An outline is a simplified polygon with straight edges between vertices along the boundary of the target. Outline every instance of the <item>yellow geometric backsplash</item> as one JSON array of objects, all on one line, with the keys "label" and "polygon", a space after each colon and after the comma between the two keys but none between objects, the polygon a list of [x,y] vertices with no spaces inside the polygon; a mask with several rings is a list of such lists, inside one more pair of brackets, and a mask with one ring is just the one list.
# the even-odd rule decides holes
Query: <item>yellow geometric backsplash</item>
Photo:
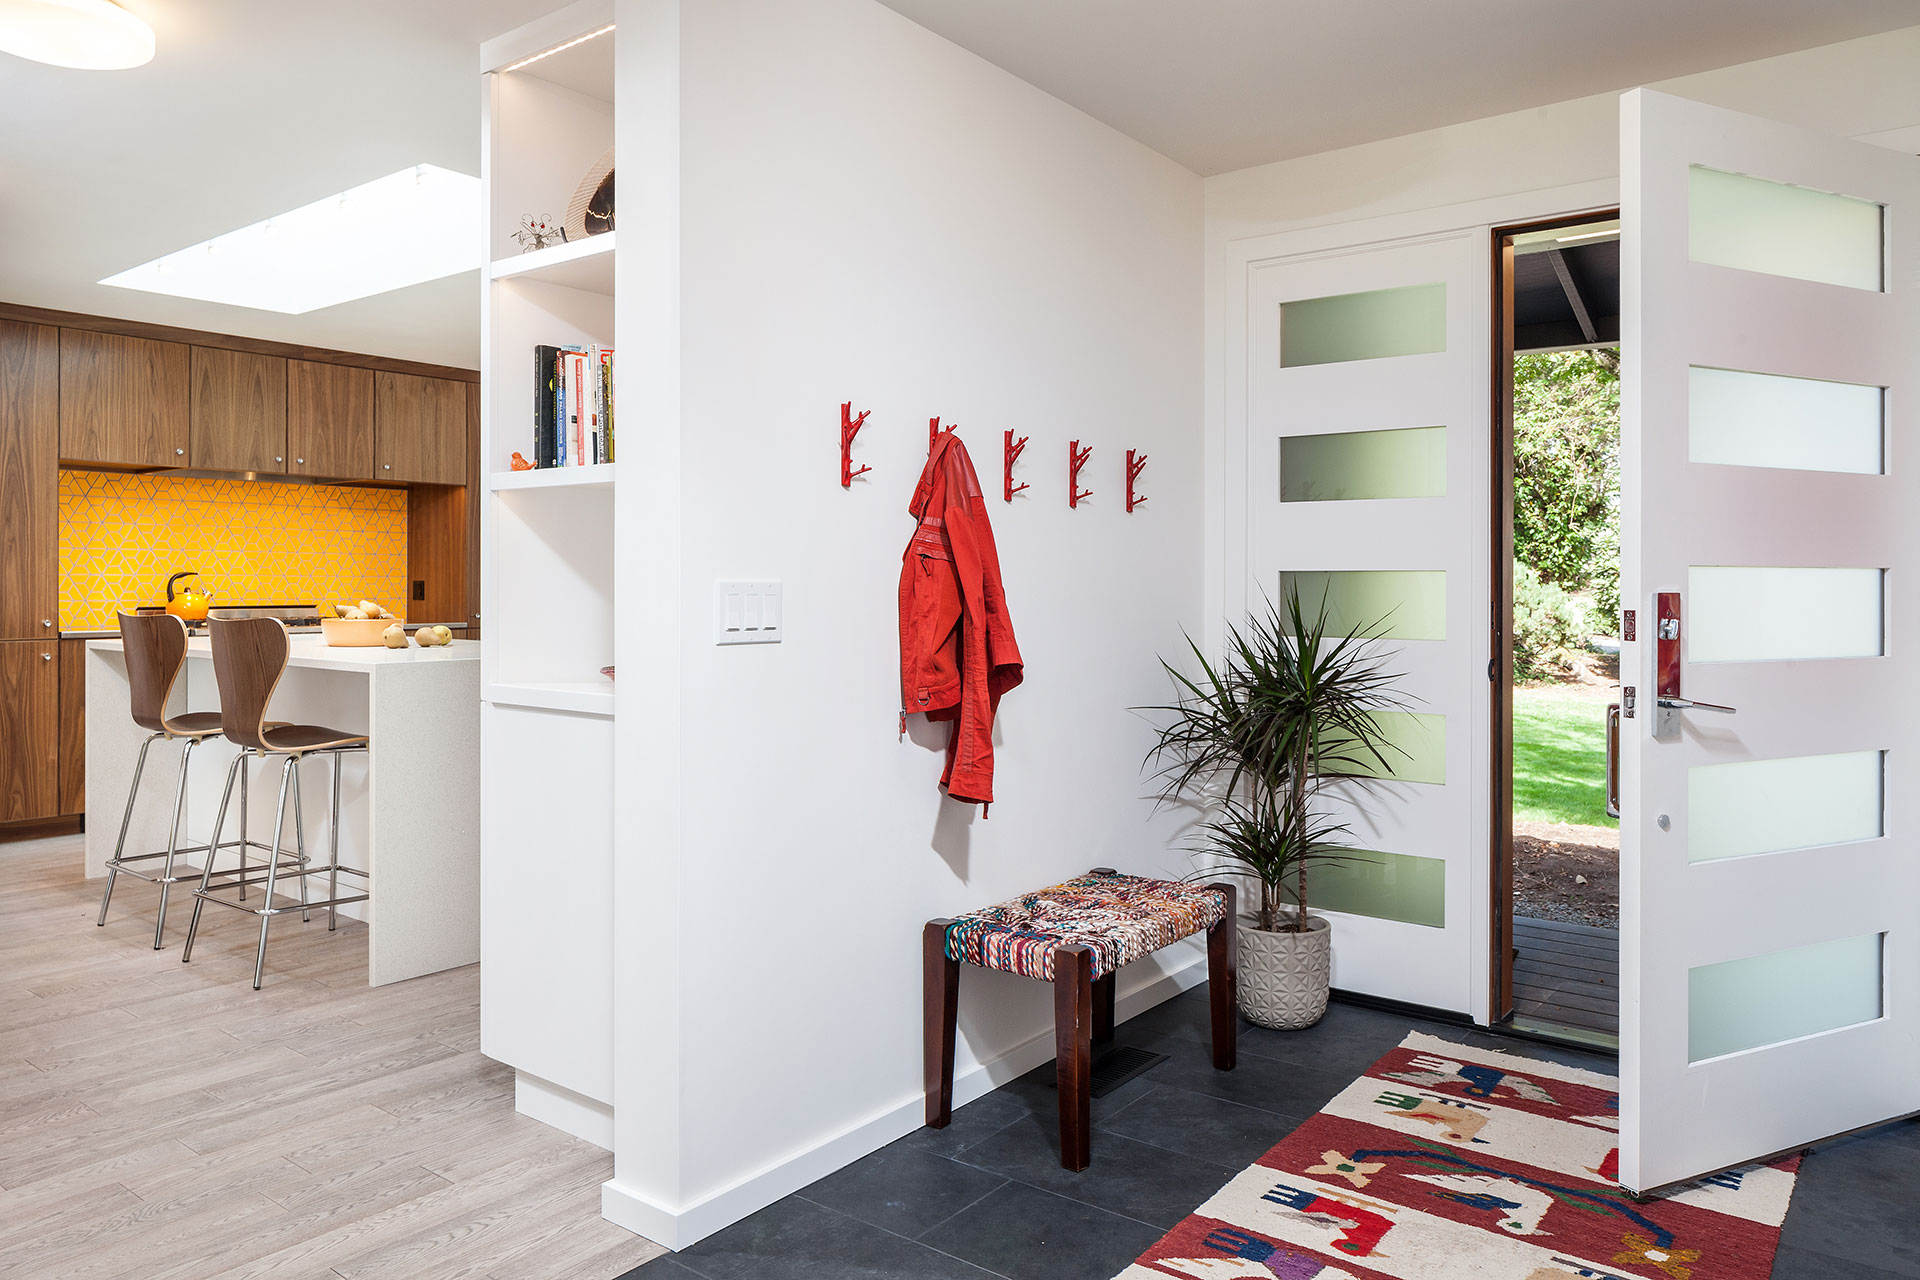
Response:
[{"label": "yellow geometric backsplash", "polygon": [[214,590],[213,604],[304,604],[372,598],[398,615],[405,613],[408,527],[406,492],[400,490],[62,470],[59,480],[60,627],[64,631],[117,629],[116,611],[163,603],[168,576],[197,569],[201,586]]}]

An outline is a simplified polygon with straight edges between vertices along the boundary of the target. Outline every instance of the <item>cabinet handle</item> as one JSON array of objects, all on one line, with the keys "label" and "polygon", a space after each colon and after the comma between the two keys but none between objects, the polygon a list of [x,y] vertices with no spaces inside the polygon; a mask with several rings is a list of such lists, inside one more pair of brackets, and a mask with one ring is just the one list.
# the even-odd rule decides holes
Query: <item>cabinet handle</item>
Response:
[{"label": "cabinet handle", "polygon": [[296,464],[304,465],[304,458],[302,457],[300,458],[296,458]]},{"label": "cabinet handle", "polygon": [[50,653],[43,652],[41,656],[44,661],[51,661],[54,656]]},{"label": "cabinet handle", "polygon": [[390,464],[383,464],[383,470],[390,470],[391,468]]},{"label": "cabinet handle", "polygon": [[52,624],[51,619],[43,619],[43,628],[51,628]]},{"label": "cabinet handle", "polygon": [[279,463],[284,461],[283,457],[277,454],[274,459],[275,463]]},{"label": "cabinet handle", "polygon": [[185,452],[184,448],[176,448],[175,451],[176,456],[184,456]]}]

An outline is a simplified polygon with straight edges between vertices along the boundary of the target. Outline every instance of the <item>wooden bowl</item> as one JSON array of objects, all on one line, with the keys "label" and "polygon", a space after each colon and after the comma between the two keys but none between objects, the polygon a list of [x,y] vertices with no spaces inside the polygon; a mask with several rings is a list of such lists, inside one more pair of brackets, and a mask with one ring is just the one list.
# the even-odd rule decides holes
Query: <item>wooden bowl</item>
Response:
[{"label": "wooden bowl", "polygon": [[383,634],[389,627],[402,624],[403,620],[386,618],[374,619],[351,619],[321,618],[320,626],[327,645],[333,647],[378,647],[384,645]]}]

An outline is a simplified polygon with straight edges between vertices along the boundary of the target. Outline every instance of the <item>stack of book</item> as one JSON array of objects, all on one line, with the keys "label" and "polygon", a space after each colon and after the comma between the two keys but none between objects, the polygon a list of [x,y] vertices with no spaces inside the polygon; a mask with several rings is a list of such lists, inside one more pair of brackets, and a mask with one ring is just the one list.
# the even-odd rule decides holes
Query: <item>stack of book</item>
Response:
[{"label": "stack of book", "polygon": [[614,461],[613,349],[599,346],[565,347],[535,346],[535,396],[532,457],[537,468],[595,465]]}]

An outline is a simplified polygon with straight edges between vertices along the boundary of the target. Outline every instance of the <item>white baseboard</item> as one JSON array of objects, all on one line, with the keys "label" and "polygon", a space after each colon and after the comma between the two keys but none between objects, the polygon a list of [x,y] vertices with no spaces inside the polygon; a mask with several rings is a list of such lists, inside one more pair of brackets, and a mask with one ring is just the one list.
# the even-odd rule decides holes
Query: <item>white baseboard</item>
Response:
[{"label": "white baseboard", "polygon": [[515,1070],[515,1111],[610,1152],[614,1146],[614,1112],[612,1107],[531,1074]]},{"label": "white baseboard", "polygon": [[[603,1218],[673,1250],[683,1249],[924,1125],[924,1095],[917,1093],[791,1156],[748,1175],[677,1210],[664,1205],[616,1177],[602,1186]],[[954,1104],[957,1109],[1052,1059],[1054,1052],[1053,1034],[1050,1029],[955,1077]],[[1122,1022],[1206,981],[1205,954],[1196,954],[1186,964],[1116,999],[1116,1022]]]}]

